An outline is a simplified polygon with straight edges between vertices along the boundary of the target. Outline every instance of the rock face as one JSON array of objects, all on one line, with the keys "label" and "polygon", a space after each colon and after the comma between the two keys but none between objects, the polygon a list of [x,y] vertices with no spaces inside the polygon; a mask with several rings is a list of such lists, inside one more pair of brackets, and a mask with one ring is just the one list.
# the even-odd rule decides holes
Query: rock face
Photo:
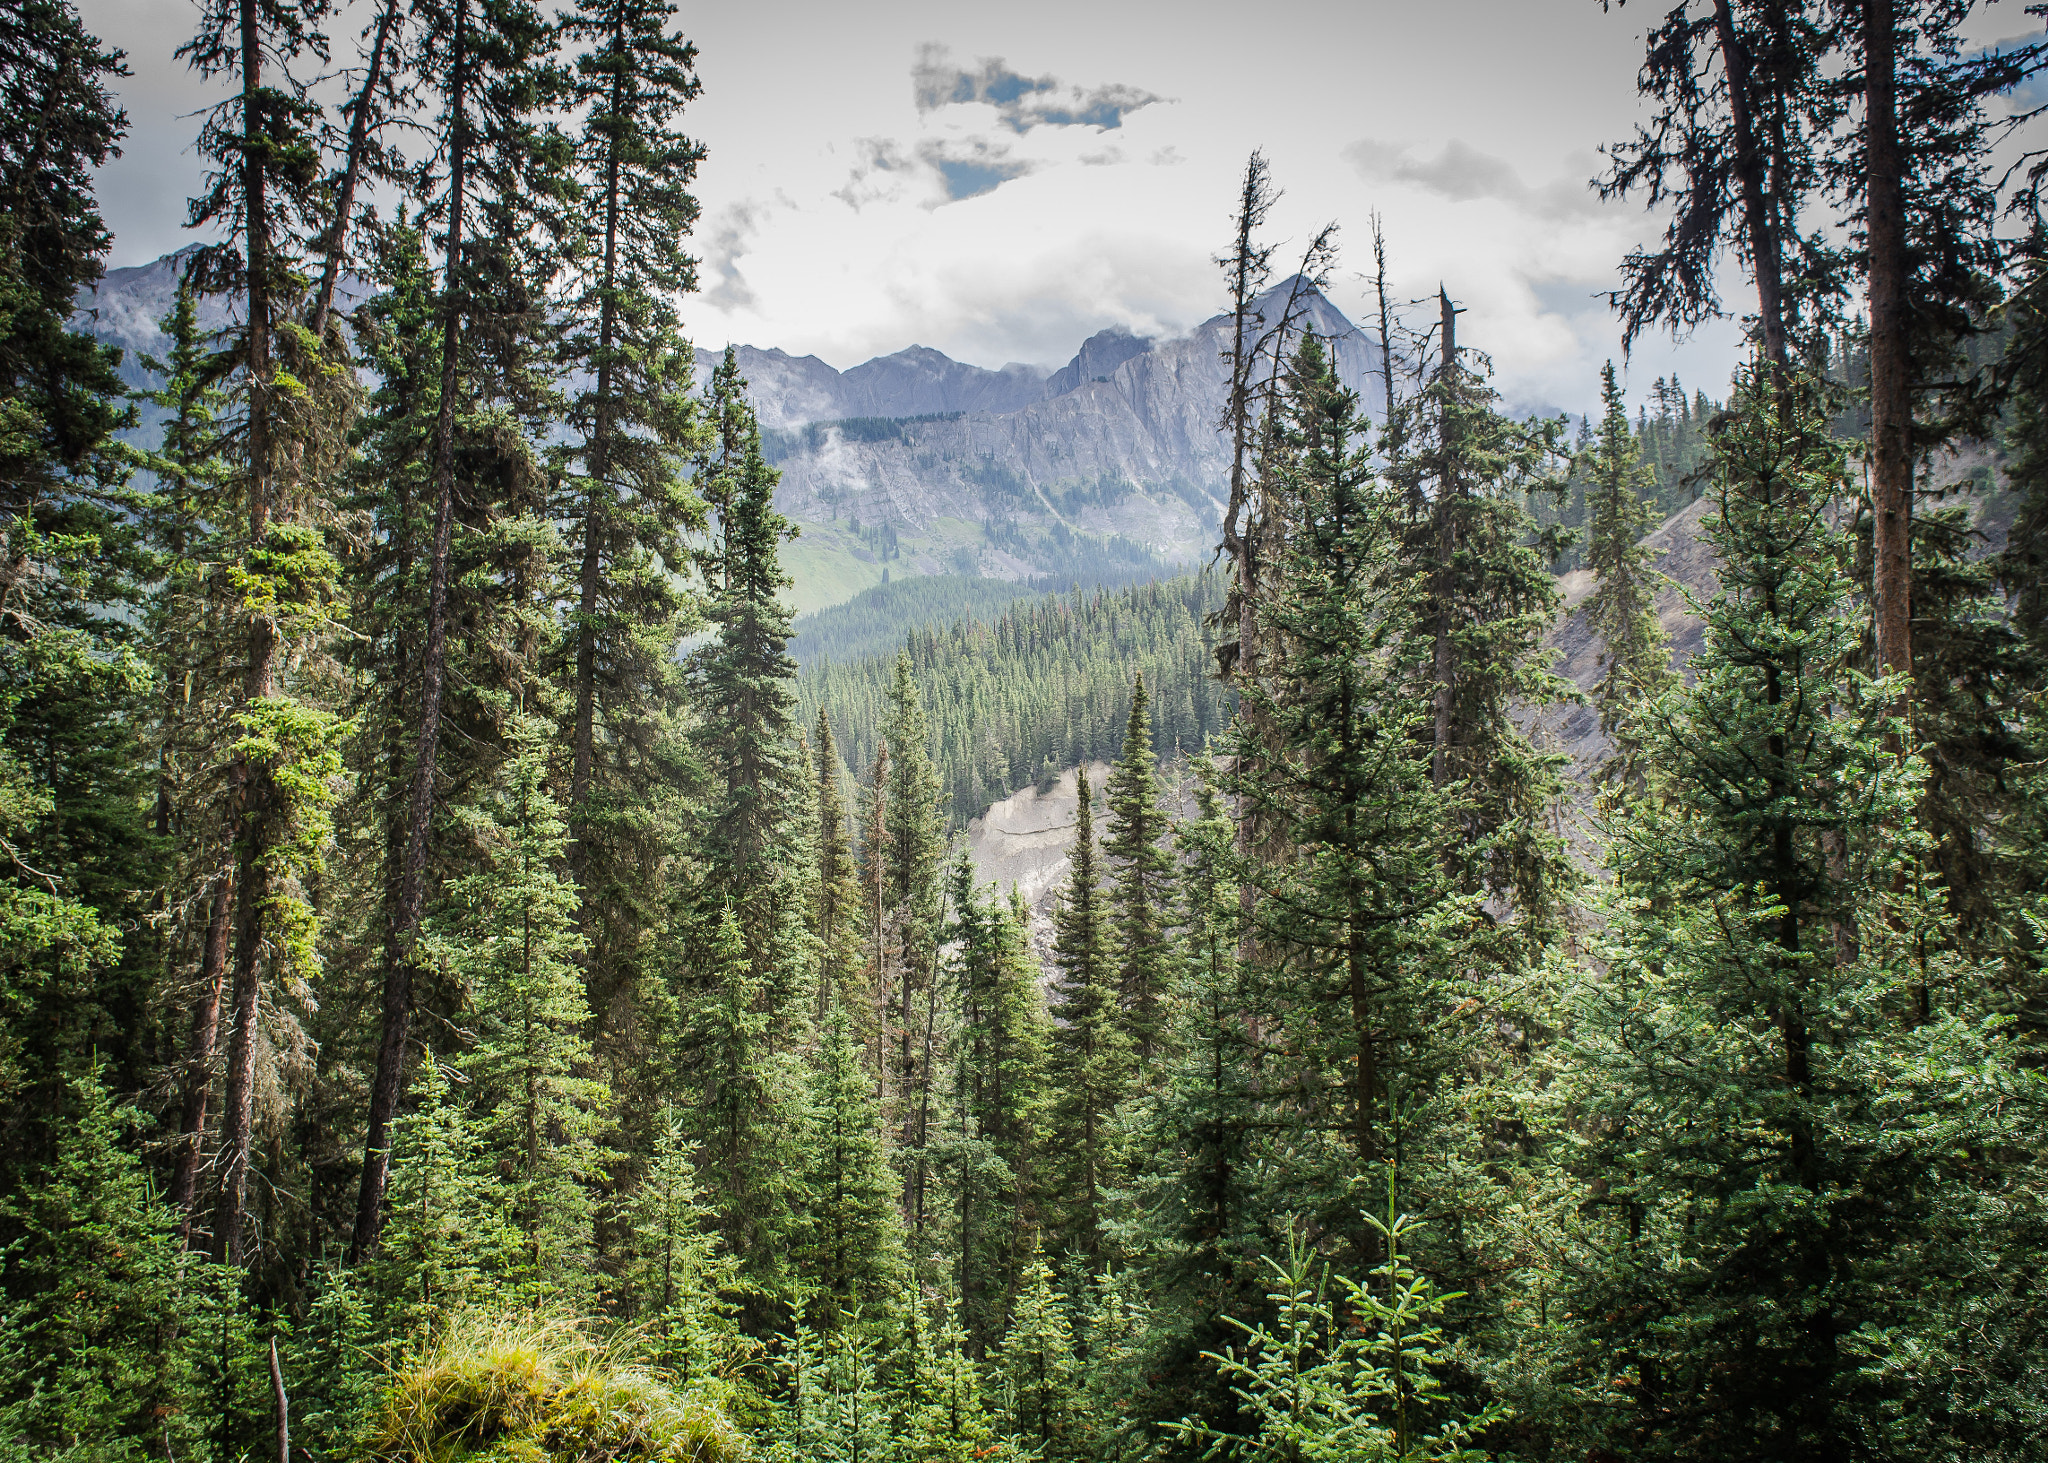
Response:
[{"label": "rock face", "polygon": [[[1070,535],[1119,536],[1169,564],[1191,562],[1213,551],[1229,467],[1229,445],[1218,429],[1228,382],[1229,316],[1217,316],[1180,339],[1153,342],[1113,329],[1089,338],[1065,368],[1035,382],[1023,366],[983,372],[918,347],[835,376],[821,361],[750,349],[739,353],[765,424],[819,424],[793,438],[778,458],[784,478],[777,507],[800,522],[828,525],[845,517],[938,541],[952,571],[1006,578],[1032,572],[1035,539],[1056,527]],[[1303,296],[1303,322],[1328,340],[1345,384],[1364,389],[1378,370],[1377,353],[1361,332],[1318,292]],[[1261,314],[1277,325],[1290,285],[1280,285],[1261,299]],[[917,417],[886,434],[848,417]],[[955,525],[979,525],[980,534],[962,533]]]}]

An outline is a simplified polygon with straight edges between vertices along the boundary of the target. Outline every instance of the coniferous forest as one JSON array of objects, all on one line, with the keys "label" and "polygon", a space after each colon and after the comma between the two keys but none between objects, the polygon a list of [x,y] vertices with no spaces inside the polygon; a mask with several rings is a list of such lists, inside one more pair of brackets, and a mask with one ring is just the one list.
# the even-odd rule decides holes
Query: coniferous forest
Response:
[{"label": "coniferous forest", "polygon": [[[1267,229],[1277,184],[1259,153],[1218,208],[1216,305],[1230,318],[1216,565],[1192,578],[1029,600],[956,591],[886,652],[797,666],[770,439],[731,350],[699,370],[687,336],[699,57],[669,0],[375,0],[202,0],[182,57],[229,98],[196,121],[202,231],[139,396],[73,312],[112,247],[91,179],[122,140],[121,55],[64,0],[8,0],[0,31],[0,1458],[28,1460],[1274,1460],[1969,1460],[2048,1458],[2048,249],[2032,114],[2004,104],[2048,65],[2043,41],[1970,49],[1951,0],[1689,0],[1649,23],[1640,131],[1606,143],[1601,192],[1662,210],[1613,295],[1625,342],[1733,314],[1752,342],[1738,377],[1631,412],[1610,366],[1597,420],[1513,419],[1492,387],[1483,318],[1381,301],[1381,379],[1351,390],[1298,305],[1339,264],[1334,231],[1291,245]],[[992,800],[1080,765],[1078,813],[1048,936],[1020,895],[981,880],[960,832]],[[1673,657],[1646,532],[1698,499],[1718,578],[1691,597],[1701,648]],[[1585,570],[1601,675],[1586,691],[1550,668],[1565,569]],[[1608,751],[1588,773],[1544,740],[1539,712],[1578,701],[1596,714]],[[1970,514],[1958,457],[1992,462],[2007,511],[1995,543]]]}]

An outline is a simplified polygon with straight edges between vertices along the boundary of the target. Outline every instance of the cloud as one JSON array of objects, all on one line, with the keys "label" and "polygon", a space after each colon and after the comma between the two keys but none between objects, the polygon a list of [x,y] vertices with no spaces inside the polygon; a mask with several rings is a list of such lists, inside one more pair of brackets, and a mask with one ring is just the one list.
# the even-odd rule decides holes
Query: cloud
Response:
[{"label": "cloud", "polygon": [[1054,76],[1027,77],[1009,69],[1001,57],[980,57],[978,70],[969,71],[955,64],[946,46],[930,41],[920,46],[911,72],[914,98],[919,113],[930,113],[947,106],[980,103],[994,108],[1003,125],[1020,135],[1040,126],[1086,126],[1105,131],[1121,127],[1127,114],[1168,99],[1134,86],[1112,82],[1090,90],[1064,83]]},{"label": "cloud", "polygon": [[1461,140],[1452,138],[1435,157],[1417,157],[1410,146],[1368,137],[1349,144],[1341,154],[1367,182],[1404,182],[1451,202],[1494,201],[1550,219],[1592,216],[1601,208],[1596,196],[1581,182],[1559,179],[1540,186],[1529,186],[1507,160],[1480,151]]},{"label": "cloud", "polygon": [[941,179],[949,201],[959,201],[991,192],[1003,183],[1036,171],[1038,165],[1032,161],[1011,156],[1006,146],[977,137],[927,141],[918,148],[918,158],[935,170]]}]

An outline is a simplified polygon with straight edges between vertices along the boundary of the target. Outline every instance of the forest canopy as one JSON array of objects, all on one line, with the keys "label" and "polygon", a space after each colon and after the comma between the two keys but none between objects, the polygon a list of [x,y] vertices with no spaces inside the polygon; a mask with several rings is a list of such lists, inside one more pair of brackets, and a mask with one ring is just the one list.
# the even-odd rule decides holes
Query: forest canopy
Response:
[{"label": "forest canopy", "polygon": [[[122,58],[65,0],[15,0],[0,15],[0,1448],[5,1459],[1113,1460],[2027,1460],[2048,1454],[2048,975],[2048,250],[2030,122],[2048,42],[1966,45],[1970,5],[1940,0],[1684,0],[1651,24],[1638,81],[1648,120],[1605,148],[1604,197],[1649,203],[1667,231],[1618,262],[1622,340],[1737,315],[1749,357],[1711,391],[1665,379],[1633,416],[1610,363],[1597,419],[1517,419],[1493,389],[1484,319],[1394,302],[1375,220],[1378,381],[1347,385],[1306,303],[1341,264],[1335,225],[1283,260],[1268,158],[1248,159],[1218,260],[1226,343],[1216,561],[1199,573],[1042,595],[967,581],[889,587],[796,633],[775,464],[809,431],[886,440],[895,418],[764,430],[734,349],[701,363],[689,339],[699,57],[668,0],[373,0],[341,14],[318,0],[207,0],[179,57],[223,89],[194,137],[209,170],[146,389],[76,313],[113,247],[92,180],[123,139]],[[962,831],[992,800],[1077,769],[1073,823],[1046,909],[980,876]],[[1686,594],[1699,648],[1674,655],[1651,530],[1684,509],[1714,565]],[[1150,548],[1059,524],[1061,550],[1102,582],[1161,568]],[[1575,685],[1552,666],[1571,571],[1598,675]],[[1578,760],[1547,739],[1548,713],[1582,705],[1600,729]]]}]

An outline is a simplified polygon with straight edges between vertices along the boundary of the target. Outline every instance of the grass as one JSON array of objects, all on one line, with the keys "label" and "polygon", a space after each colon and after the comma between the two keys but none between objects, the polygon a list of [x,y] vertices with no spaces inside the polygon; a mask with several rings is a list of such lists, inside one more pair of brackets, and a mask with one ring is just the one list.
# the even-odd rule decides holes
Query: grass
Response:
[{"label": "grass", "polygon": [[626,1351],[597,1342],[582,1323],[561,1317],[458,1314],[450,1318],[440,1338],[426,1357],[394,1374],[365,1441],[365,1452],[386,1463],[738,1463],[747,1456],[746,1442],[716,1404],[679,1390],[660,1372],[634,1363]]}]

